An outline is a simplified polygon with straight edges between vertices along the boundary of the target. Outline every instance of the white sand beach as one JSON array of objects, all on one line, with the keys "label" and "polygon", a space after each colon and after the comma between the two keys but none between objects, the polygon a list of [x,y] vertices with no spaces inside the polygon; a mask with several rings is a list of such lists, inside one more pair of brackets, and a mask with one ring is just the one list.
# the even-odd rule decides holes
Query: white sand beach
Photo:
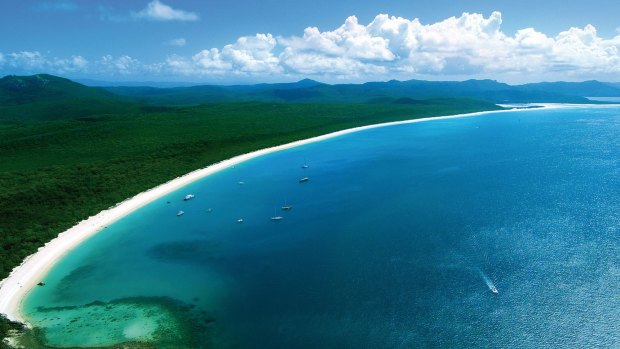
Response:
[{"label": "white sand beach", "polygon": [[[21,303],[28,292],[40,282],[53,265],[69,252],[87,239],[122,217],[151,202],[190,183],[209,175],[247,160],[278,151],[347,134],[380,127],[429,121],[434,120],[468,117],[491,113],[515,111],[509,109],[505,110],[480,112],[439,117],[433,117],[378,124],[353,128],[265,149],[258,150],[229,159],[189,173],[130,198],[105,211],[82,221],[73,227],[64,232],[41,248],[34,254],[26,258],[21,265],[15,268],[7,278],[0,282],[0,313],[5,314],[9,319],[28,324],[21,311]],[[566,107],[568,105],[539,105],[548,108]]]}]

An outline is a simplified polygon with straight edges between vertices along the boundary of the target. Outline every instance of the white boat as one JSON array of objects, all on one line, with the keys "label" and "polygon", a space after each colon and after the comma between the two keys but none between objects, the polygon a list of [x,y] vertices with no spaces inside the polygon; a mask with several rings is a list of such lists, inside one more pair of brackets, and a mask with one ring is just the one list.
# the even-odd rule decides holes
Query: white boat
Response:
[{"label": "white boat", "polygon": [[178,211],[177,216],[181,216],[186,212],[183,211]]},{"label": "white boat", "polygon": [[238,183],[239,185],[243,185],[246,183],[243,181],[239,181]]},{"label": "white boat", "polygon": [[490,286],[490,289],[493,294],[498,294],[498,291],[496,287],[494,286]]},{"label": "white boat", "polygon": [[300,183],[309,181],[309,178],[308,177],[304,177],[299,180]]},{"label": "white boat", "polygon": [[285,202],[283,206],[281,206],[281,208],[283,211],[287,211],[292,209],[292,206],[287,204],[285,200]]},{"label": "white boat", "polygon": [[304,164],[300,167],[303,169],[305,169],[309,168],[309,165],[308,164]]},{"label": "white boat", "polygon": [[192,199],[196,196],[192,194],[188,194],[184,197],[184,201],[187,201]]},{"label": "white boat", "polygon": [[277,221],[282,220],[285,218],[282,216],[280,216],[276,214],[276,209],[274,209],[274,214],[271,218],[272,221]]},{"label": "white boat", "polygon": [[244,220],[240,218],[240,219],[237,220],[237,223],[243,223]]}]

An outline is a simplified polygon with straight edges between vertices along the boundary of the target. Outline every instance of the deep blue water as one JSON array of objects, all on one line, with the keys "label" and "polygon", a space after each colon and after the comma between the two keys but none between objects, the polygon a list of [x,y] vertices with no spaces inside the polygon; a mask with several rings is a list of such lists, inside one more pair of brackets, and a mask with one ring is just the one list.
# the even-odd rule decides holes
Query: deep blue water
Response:
[{"label": "deep blue water", "polygon": [[[64,258],[29,297],[24,307],[34,323],[42,327],[50,345],[94,345],[132,339],[156,339],[161,347],[197,347],[246,348],[503,348],[577,348],[620,347],[620,108],[532,110],[393,126],[360,132],[260,157],[200,180],[145,207],[107,228]],[[495,284],[500,294],[492,295],[484,278]],[[280,222],[270,221],[275,211],[286,218]],[[189,192],[197,196],[186,203],[181,199]],[[279,209],[286,202],[294,207],[289,212]],[[297,183],[304,176],[311,178],[307,183]],[[177,218],[178,209],[186,214]]]}]

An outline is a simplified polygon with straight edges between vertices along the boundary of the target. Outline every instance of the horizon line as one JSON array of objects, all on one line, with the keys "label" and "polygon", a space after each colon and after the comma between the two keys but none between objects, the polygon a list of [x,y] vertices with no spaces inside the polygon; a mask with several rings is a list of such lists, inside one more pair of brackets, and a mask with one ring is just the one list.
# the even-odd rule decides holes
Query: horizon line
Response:
[{"label": "horizon line", "polygon": [[308,77],[288,80],[269,82],[236,82],[222,83],[205,81],[205,82],[174,80],[102,80],[90,78],[84,78],[70,77],[49,73],[41,72],[30,74],[6,74],[0,77],[0,79],[4,79],[8,77],[32,77],[40,75],[46,75],[66,79],[86,86],[95,87],[155,87],[159,86],[151,86],[148,84],[171,85],[167,87],[217,86],[251,86],[264,85],[293,84],[307,81],[329,86],[346,85],[360,85],[372,83],[407,82],[411,81],[432,82],[455,82],[459,83],[471,81],[489,81],[510,86],[521,86],[531,84],[558,83],[578,83],[595,82],[605,84],[620,84],[620,81],[604,81],[596,79],[578,80],[545,80],[522,83],[511,83],[491,78],[480,78],[458,79],[451,80],[447,79],[425,79],[415,78],[404,80],[395,79],[377,80],[369,80],[353,82],[343,82],[335,83],[325,82]]}]

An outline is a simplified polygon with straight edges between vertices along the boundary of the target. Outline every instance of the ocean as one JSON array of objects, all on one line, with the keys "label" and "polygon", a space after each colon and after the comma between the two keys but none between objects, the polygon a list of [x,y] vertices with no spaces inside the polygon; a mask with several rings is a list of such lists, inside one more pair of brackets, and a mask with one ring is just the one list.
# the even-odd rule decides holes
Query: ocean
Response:
[{"label": "ocean", "polygon": [[[259,157],[201,179],[142,208],[106,228],[65,256],[27,297],[22,308],[48,345],[60,347],[108,345],[126,341],[152,341],[160,348],[541,348],[620,347],[620,108],[596,108],[537,109],[383,127],[353,133]],[[189,193],[196,197],[184,202],[183,197]]]}]

